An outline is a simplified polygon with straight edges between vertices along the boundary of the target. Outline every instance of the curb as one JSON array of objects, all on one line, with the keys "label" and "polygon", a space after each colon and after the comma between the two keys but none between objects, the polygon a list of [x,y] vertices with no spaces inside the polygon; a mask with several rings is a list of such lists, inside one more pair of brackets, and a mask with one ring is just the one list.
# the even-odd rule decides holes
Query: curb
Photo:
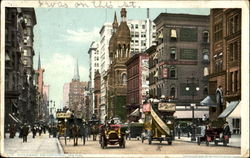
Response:
[{"label": "curb", "polygon": [[59,154],[64,154],[64,151],[61,144],[58,139],[56,139],[57,143],[56,142],[57,146],[57,147]]}]

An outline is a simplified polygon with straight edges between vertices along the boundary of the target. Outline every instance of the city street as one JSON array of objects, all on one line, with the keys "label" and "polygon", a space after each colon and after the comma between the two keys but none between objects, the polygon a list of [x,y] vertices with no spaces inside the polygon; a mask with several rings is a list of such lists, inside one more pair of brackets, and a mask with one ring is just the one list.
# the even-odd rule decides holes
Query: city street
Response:
[{"label": "city street", "polygon": [[66,146],[65,147],[64,140],[65,139],[60,139],[60,142],[63,148],[65,154],[155,154],[159,155],[174,154],[217,154],[221,155],[228,154],[239,155],[240,153],[240,148],[233,147],[215,146],[212,143],[208,148],[205,144],[201,144],[199,147],[196,143],[194,143],[183,141],[178,140],[174,141],[172,145],[167,145],[167,142],[162,142],[162,144],[156,141],[153,141],[151,145],[148,144],[147,140],[143,143],[139,140],[134,139],[128,140],[126,141],[126,145],[125,149],[123,148],[119,148],[117,144],[117,146],[109,146],[105,149],[101,148],[99,143],[100,142],[91,140],[87,141],[85,145],[81,145],[83,144],[79,138],[78,146],[73,146],[73,140],[68,141]]},{"label": "city street", "polygon": [[63,154],[63,151],[57,138],[55,138],[49,137],[48,133],[44,134],[40,135],[42,136],[37,135],[33,140],[32,135],[32,133],[29,133],[27,140],[28,141],[23,143],[23,139],[18,137],[19,134],[17,133],[15,137],[16,138],[10,139],[8,136],[8,134],[6,134],[6,138],[4,140],[4,150],[5,156],[9,157],[22,156],[47,156]]}]

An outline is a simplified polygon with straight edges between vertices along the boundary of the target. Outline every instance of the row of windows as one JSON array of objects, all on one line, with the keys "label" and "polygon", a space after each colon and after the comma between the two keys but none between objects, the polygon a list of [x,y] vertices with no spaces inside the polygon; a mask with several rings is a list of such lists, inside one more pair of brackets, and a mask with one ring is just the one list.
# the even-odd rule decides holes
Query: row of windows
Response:
[{"label": "row of windows", "polygon": [[131,80],[128,82],[128,90],[132,90],[138,88],[139,86],[139,79],[137,78],[135,78]]},{"label": "row of windows", "polygon": [[227,22],[227,29],[228,31],[227,30],[228,35],[230,35],[234,33],[235,33],[241,29],[241,19],[239,14],[235,15],[229,18]]},{"label": "row of windows", "polygon": [[229,93],[232,92],[230,93],[235,93],[239,91],[240,89],[240,76],[239,71],[233,71],[235,72],[230,72],[229,81]]},{"label": "row of windows", "polygon": [[128,68],[128,76],[129,78],[139,73],[139,66],[137,65],[133,67],[132,66],[129,70]]},{"label": "row of windows", "polygon": [[238,60],[239,56],[240,48],[240,42],[239,41],[235,41],[235,42],[229,44],[229,59],[230,61],[234,61]]}]

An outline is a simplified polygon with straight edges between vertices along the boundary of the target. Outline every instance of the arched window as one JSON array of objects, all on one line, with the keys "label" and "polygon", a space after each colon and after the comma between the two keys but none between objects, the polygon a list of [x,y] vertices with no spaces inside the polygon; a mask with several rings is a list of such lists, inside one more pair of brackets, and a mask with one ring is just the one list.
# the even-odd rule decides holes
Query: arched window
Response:
[{"label": "arched window", "polygon": [[176,93],[175,87],[172,87],[170,91],[170,96],[174,98],[175,98],[175,91]]},{"label": "arched window", "polygon": [[204,76],[210,75],[209,74],[209,72],[208,67],[204,67]]},{"label": "arched window", "polygon": [[126,74],[122,74],[122,81],[123,85],[126,85],[127,83],[127,78]]},{"label": "arched window", "polygon": [[203,41],[204,43],[208,43],[209,41],[209,32],[207,31],[203,31]]}]

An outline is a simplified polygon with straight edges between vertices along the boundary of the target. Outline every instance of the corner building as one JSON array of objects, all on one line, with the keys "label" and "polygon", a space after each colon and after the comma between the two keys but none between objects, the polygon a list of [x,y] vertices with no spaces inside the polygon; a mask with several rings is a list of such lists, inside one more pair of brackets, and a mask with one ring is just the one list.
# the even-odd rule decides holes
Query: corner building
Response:
[{"label": "corner building", "polygon": [[[151,70],[149,75],[150,81],[150,96],[159,98],[163,95],[177,104],[175,116],[179,119],[192,119],[190,103],[196,103],[195,114],[195,118],[200,119],[203,115],[208,113],[208,109],[203,107],[199,106],[200,101],[208,95],[208,76],[209,72],[208,68],[209,62],[209,16],[202,15],[178,14],[162,13],[153,21],[156,25],[156,36],[157,44],[156,48],[149,51],[149,66]],[[190,87],[190,91],[186,91],[186,87]],[[199,87],[199,91],[196,91],[196,87]]]}]

